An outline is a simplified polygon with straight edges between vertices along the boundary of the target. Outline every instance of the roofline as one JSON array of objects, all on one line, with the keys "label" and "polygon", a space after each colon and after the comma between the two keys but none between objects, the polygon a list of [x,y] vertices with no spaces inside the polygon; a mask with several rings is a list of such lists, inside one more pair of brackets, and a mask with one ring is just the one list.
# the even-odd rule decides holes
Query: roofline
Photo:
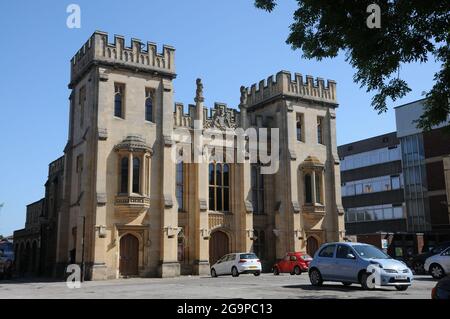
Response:
[{"label": "roofline", "polygon": [[372,139],[379,138],[386,135],[395,134],[396,136],[397,132],[398,131],[394,131],[390,132],[382,134],[375,136],[369,137],[364,139],[356,140],[355,141],[340,145],[337,146],[338,148],[351,145],[356,143]]},{"label": "roofline", "polygon": [[414,103],[421,101],[427,100],[427,98],[424,98],[420,99],[404,104],[394,107],[394,109],[400,108],[406,106],[407,106]]}]

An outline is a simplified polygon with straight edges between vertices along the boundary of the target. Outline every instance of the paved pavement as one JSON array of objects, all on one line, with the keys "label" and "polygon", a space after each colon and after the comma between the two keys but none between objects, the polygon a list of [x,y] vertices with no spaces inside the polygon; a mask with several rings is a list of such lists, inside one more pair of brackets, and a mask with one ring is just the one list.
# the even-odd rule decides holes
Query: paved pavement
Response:
[{"label": "paved pavement", "polygon": [[89,282],[82,283],[80,289],[68,289],[65,282],[54,282],[41,280],[28,282],[16,280],[10,281],[0,281],[0,299],[7,298],[105,298],[119,298],[123,299],[146,298],[166,298],[187,299],[196,298],[200,299],[213,298],[301,298],[315,299],[320,298],[384,298],[391,299],[396,298],[407,299],[411,298],[430,299],[430,293],[436,282],[429,276],[416,276],[412,286],[407,291],[401,292],[392,287],[368,291],[362,290],[358,284],[346,287],[339,283],[325,283],[323,287],[318,288],[311,286],[307,275],[293,276],[286,274],[275,276],[271,274],[263,274],[257,278],[252,275],[242,275],[236,278],[229,276],[216,278],[193,276],[184,276],[176,278],[137,278]]}]

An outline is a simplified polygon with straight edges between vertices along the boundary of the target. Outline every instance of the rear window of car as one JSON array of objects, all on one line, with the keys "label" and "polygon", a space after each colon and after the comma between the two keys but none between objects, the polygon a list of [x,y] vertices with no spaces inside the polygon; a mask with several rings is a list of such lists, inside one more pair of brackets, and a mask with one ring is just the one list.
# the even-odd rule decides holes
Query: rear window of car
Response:
[{"label": "rear window of car", "polygon": [[240,259],[257,259],[257,256],[254,254],[240,254]]},{"label": "rear window of car", "polygon": [[335,248],[335,245],[328,245],[321,250],[319,254],[319,257],[333,257],[334,252]]}]

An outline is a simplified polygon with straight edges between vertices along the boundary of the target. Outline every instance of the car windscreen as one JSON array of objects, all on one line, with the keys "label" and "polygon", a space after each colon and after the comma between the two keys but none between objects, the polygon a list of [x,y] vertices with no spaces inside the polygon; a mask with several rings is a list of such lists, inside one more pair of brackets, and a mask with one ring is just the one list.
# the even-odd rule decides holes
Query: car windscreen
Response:
[{"label": "car windscreen", "polygon": [[391,258],[379,249],[374,246],[368,245],[354,245],[353,248],[358,254],[360,256],[363,258],[382,259],[388,259]]},{"label": "car windscreen", "polygon": [[240,259],[257,259],[257,256],[254,254],[248,253],[250,254],[240,254]]}]

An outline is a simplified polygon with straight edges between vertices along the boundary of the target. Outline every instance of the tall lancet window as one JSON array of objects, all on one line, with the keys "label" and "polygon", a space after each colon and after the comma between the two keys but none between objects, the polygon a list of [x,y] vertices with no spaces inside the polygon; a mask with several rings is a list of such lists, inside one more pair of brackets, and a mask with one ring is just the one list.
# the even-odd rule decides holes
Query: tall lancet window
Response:
[{"label": "tall lancet window", "polygon": [[145,91],[145,120],[150,122],[154,122],[153,115],[153,95],[151,90],[147,88]]}]

